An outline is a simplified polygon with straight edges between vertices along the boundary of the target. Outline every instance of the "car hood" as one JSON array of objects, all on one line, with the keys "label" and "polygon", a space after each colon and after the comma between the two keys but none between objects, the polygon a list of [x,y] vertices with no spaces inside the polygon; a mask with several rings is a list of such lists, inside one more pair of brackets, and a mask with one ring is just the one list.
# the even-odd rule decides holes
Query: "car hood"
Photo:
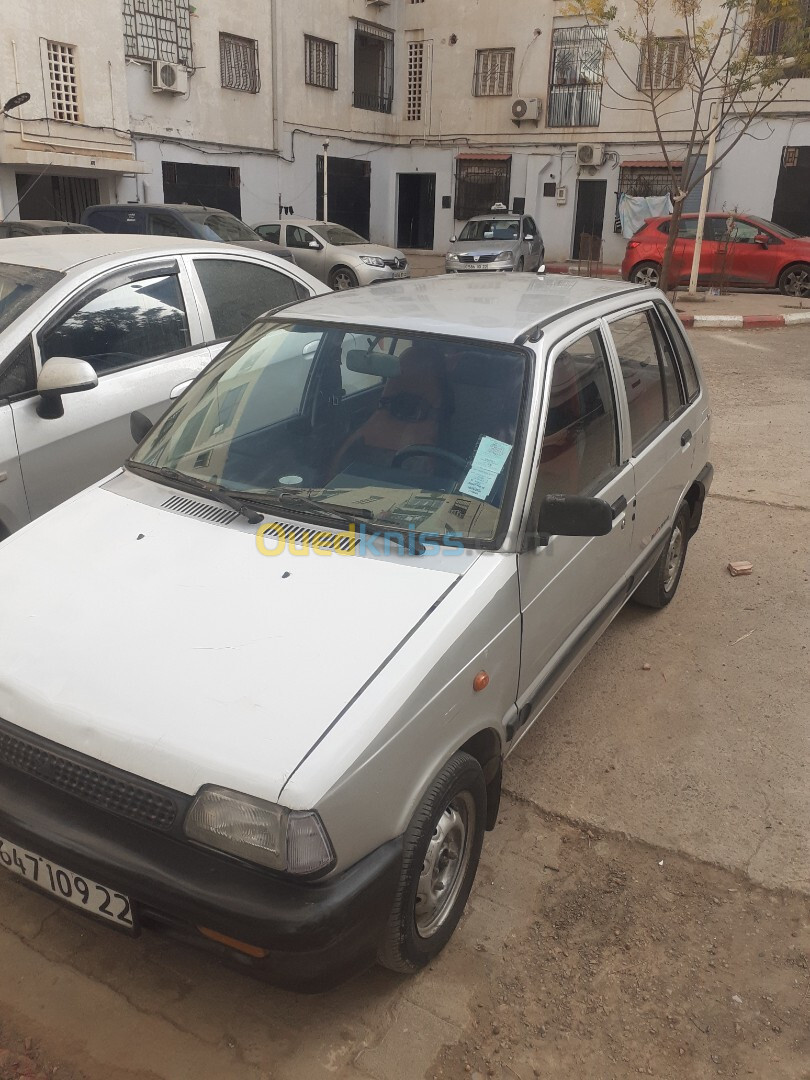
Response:
[{"label": "car hood", "polygon": [[448,253],[461,254],[469,253],[474,254],[495,254],[509,250],[515,250],[521,242],[517,239],[509,239],[501,240],[490,239],[475,241],[457,241],[449,246]]},{"label": "car hood", "polygon": [[[333,555],[259,555],[254,528],[241,519],[225,526],[203,522],[98,487],[87,490],[0,544],[0,718],[55,742],[190,795],[209,782],[273,800],[300,761],[458,578],[458,573],[424,567],[417,561]],[[163,500],[178,493],[149,483]]]},{"label": "car hood", "polygon": [[358,257],[362,255],[375,257],[390,261],[395,259],[406,260],[406,257],[402,251],[381,245],[377,245],[368,243],[370,244],[332,245],[334,251]]}]

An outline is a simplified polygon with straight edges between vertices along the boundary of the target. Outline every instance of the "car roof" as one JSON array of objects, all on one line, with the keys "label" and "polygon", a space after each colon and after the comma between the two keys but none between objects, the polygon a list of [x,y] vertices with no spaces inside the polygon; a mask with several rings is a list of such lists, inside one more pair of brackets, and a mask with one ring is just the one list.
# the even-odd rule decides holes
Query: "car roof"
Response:
[{"label": "car roof", "polygon": [[286,320],[293,318],[382,329],[396,329],[466,338],[476,337],[493,342],[512,343],[542,323],[556,319],[578,308],[628,292],[637,293],[640,287],[626,283],[568,275],[490,274],[481,275],[453,275],[411,279],[325,295],[285,308],[273,317]]},{"label": "car roof", "polygon": [[[99,233],[63,234],[40,235],[3,239],[0,249],[0,262],[44,268],[63,272],[90,261],[121,255],[145,256],[167,254],[222,253],[232,257],[240,251],[235,245],[206,241],[187,240],[183,238],[163,238],[139,234]],[[246,247],[242,254],[249,254]]]},{"label": "car roof", "polygon": [[486,220],[490,220],[494,218],[505,219],[518,219],[525,215],[515,213],[506,211],[492,211],[486,214],[475,215],[467,220],[469,221]]},{"label": "car roof", "polygon": [[264,219],[257,224],[262,225],[269,225],[296,224],[308,226],[328,226],[342,228],[351,228],[332,221],[325,222],[322,220],[305,218],[296,216],[286,216],[280,220],[277,218]]},{"label": "car roof", "polygon": [[206,206],[199,204],[141,203],[123,203],[119,204],[96,204],[87,208],[87,212],[97,210],[119,210],[123,213],[130,212],[141,209],[170,210],[176,210],[182,212],[194,211],[217,212],[226,213],[230,216],[235,216],[231,212],[215,207]]},{"label": "car roof", "polygon": [[60,227],[64,226],[75,227],[83,227],[77,223],[51,219],[21,219],[17,221],[8,220],[2,223],[8,226],[19,225],[29,225],[39,227]]}]

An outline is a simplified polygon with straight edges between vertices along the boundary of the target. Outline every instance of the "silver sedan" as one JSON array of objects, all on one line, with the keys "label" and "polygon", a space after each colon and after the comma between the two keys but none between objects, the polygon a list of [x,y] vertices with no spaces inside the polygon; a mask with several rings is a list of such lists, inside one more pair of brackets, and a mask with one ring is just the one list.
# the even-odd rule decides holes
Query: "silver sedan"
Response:
[{"label": "silver sedan", "polygon": [[446,257],[446,273],[473,272],[516,272],[537,270],[545,258],[544,245],[538,227],[532,218],[526,215],[509,214],[503,209],[495,207],[490,214],[471,218],[465,225],[458,238],[452,237]]}]

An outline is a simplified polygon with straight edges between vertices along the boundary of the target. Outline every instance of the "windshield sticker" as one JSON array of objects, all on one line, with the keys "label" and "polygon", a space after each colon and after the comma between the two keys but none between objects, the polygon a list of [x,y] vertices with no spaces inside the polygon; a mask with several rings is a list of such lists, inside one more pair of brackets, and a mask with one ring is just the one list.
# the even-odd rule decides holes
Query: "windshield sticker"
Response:
[{"label": "windshield sticker", "polygon": [[469,495],[482,500],[486,499],[490,494],[511,450],[511,444],[484,435],[479,444],[470,469],[464,481],[459,488],[459,493]]}]

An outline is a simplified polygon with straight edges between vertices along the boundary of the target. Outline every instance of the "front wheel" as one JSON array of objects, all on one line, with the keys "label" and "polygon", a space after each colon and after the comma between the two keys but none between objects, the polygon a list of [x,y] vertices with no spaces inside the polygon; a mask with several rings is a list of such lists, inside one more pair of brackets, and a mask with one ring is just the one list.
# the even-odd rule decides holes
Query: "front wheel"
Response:
[{"label": "front wheel", "polygon": [[335,267],[330,274],[328,283],[333,290],[338,291],[342,291],[358,287],[358,279],[351,269],[347,267]]},{"label": "front wheel", "polygon": [[401,874],[390,916],[378,949],[378,961],[387,968],[402,973],[412,973],[422,968],[440,952],[449,940],[462,914],[472,886],[481,853],[486,820],[486,786],[481,766],[471,755],[459,751],[447,762],[433,782],[412,819],[405,836]]},{"label": "front wheel", "polygon": [[810,265],[804,264],[796,264],[786,267],[779,276],[778,287],[782,294],[803,297],[810,297]]},{"label": "front wheel", "polygon": [[665,607],[673,598],[677,589],[685,563],[689,534],[690,511],[688,505],[684,504],[680,509],[670,532],[667,543],[655,565],[633,595],[633,599],[641,605],[659,609]]},{"label": "front wheel", "polygon": [[653,262],[642,262],[633,268],[629,276],[629,280],[633,283],[645,286],[654,287],[658,287],[660,281],[661,267],[657,264]]}]

